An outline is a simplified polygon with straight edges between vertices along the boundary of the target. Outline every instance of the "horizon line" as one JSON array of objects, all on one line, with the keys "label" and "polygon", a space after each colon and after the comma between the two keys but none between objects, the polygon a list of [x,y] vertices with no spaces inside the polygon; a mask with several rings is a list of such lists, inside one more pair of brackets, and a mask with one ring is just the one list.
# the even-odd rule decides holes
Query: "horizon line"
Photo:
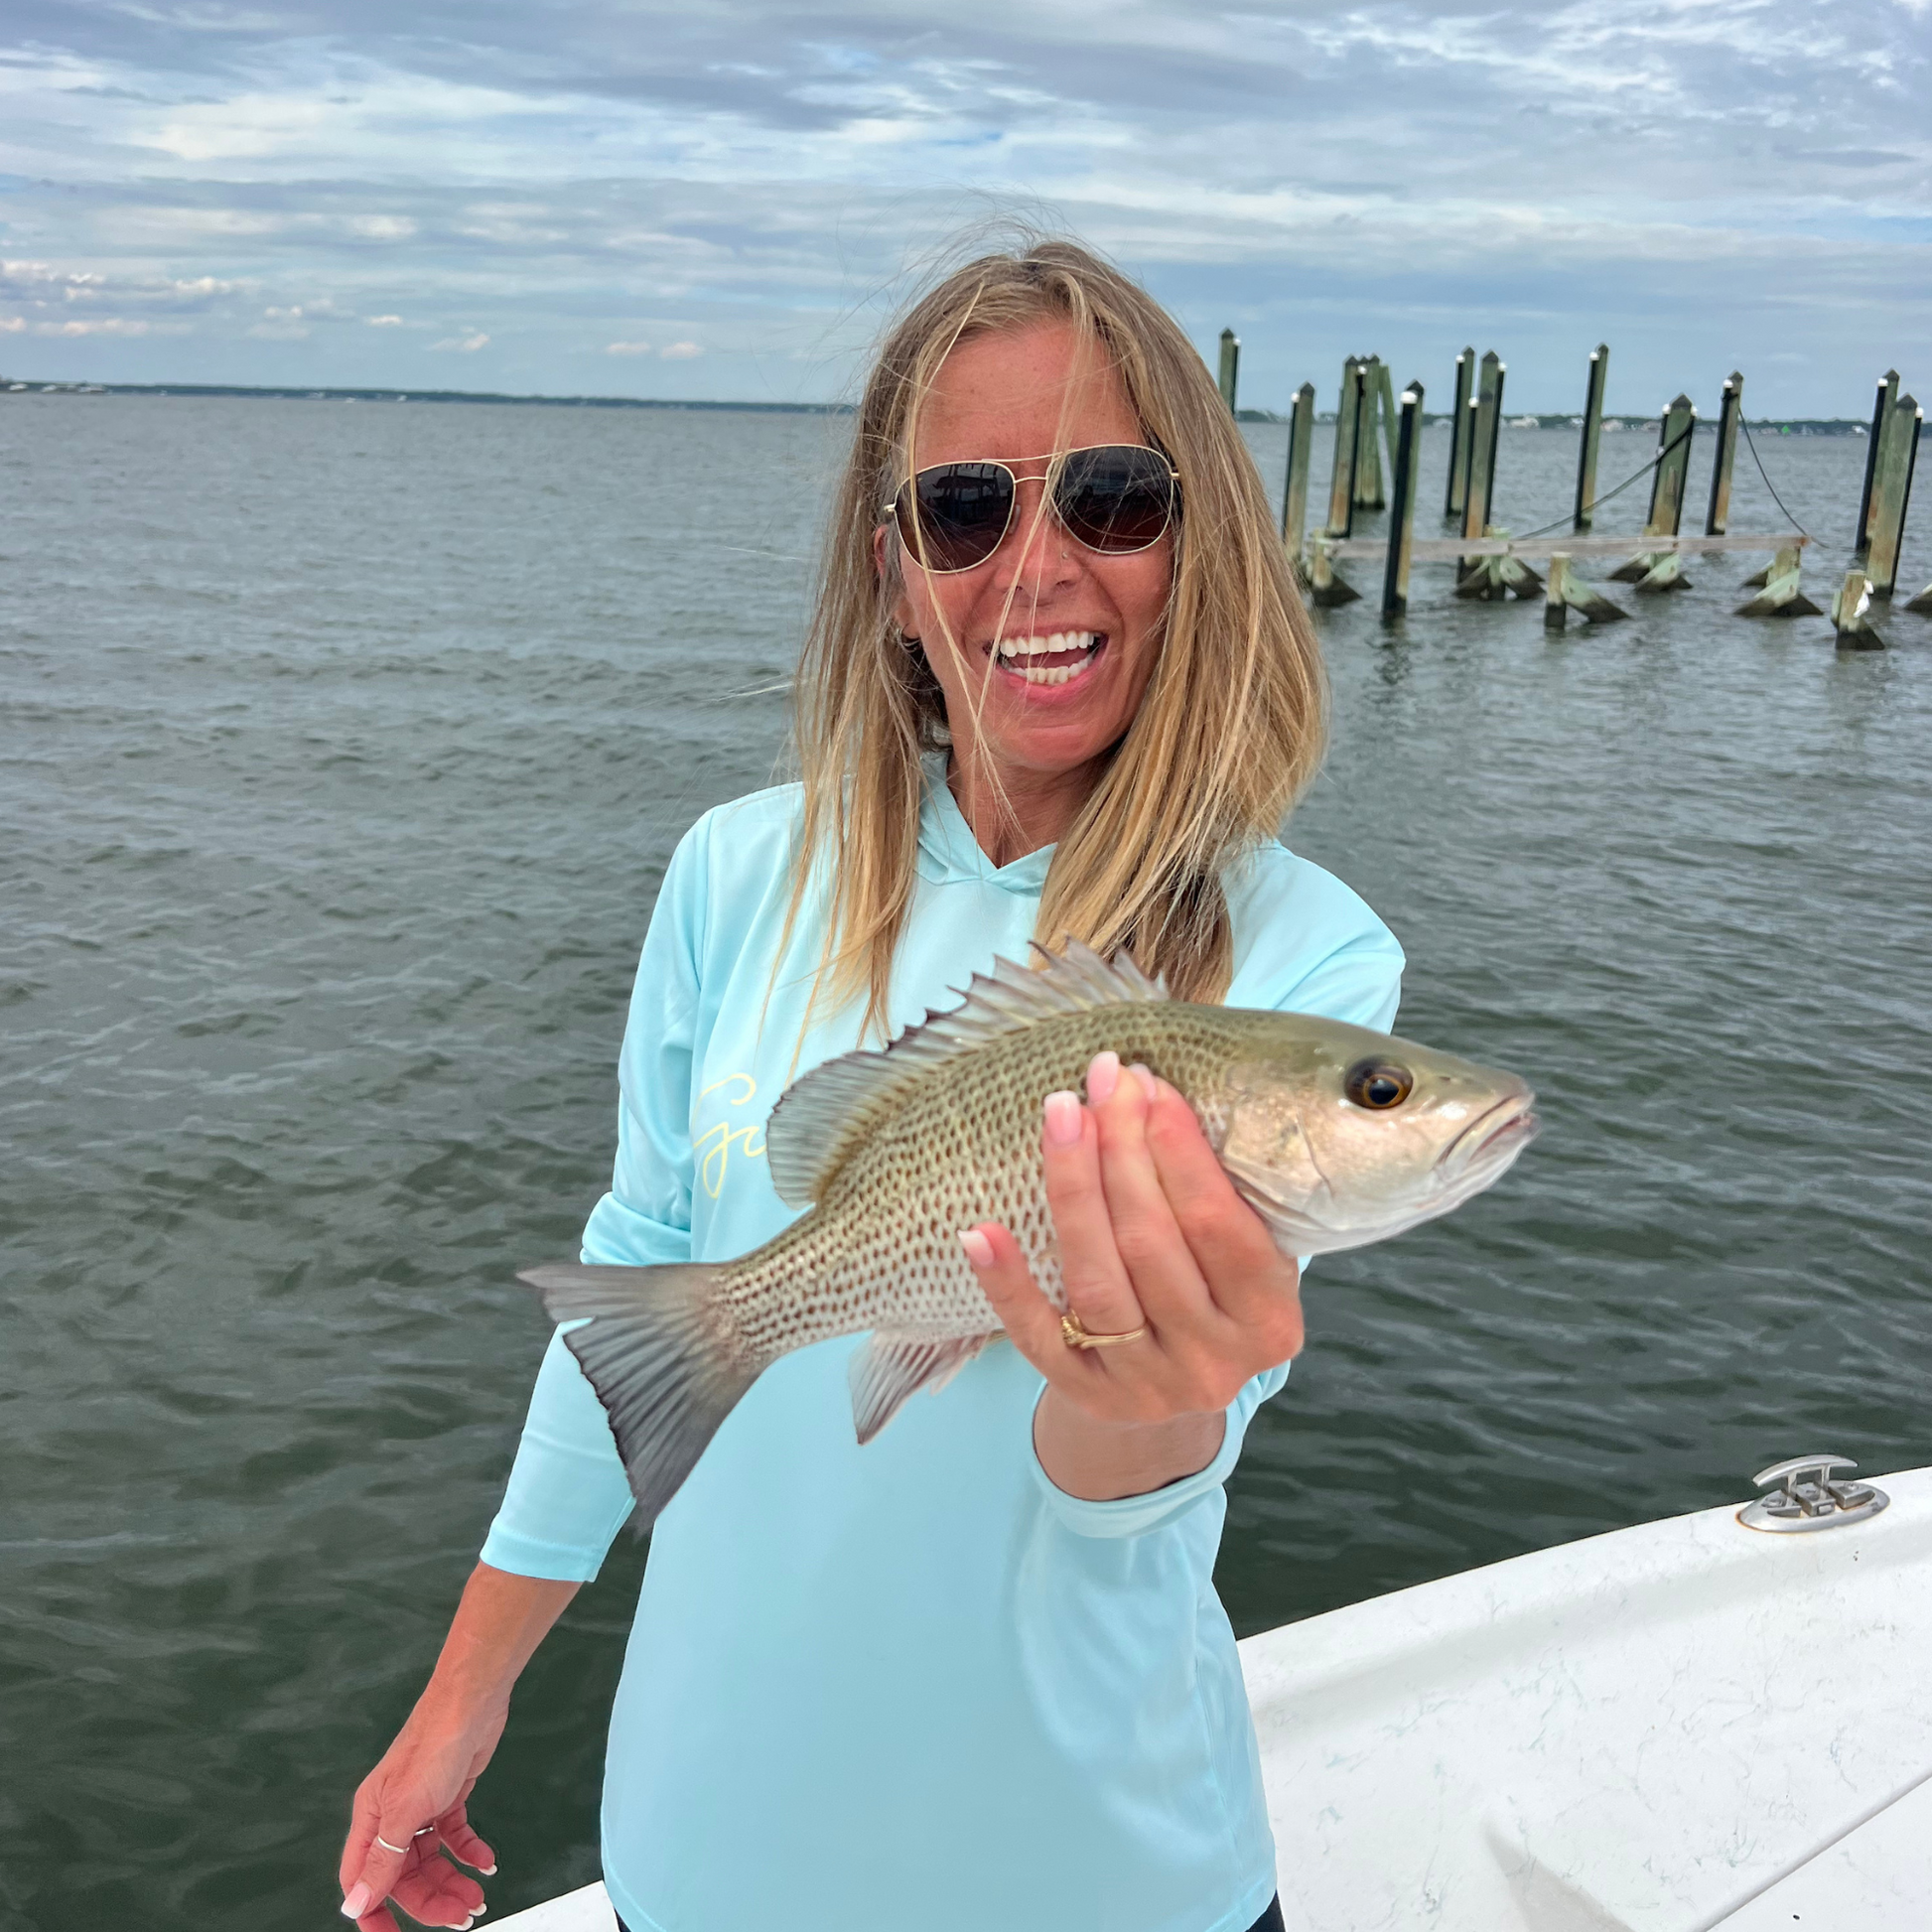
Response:
[{"label": "horizon line", "polygon": [[[254,385],[169,381],[142,383],[103,383],[72,380],[43,381],[0,374],[0,395],[24,393],[164,395],[283,400],[336,400],[487,404],[548,407],[579,407],[847,415],[854,413],[853,403],[833,402],[633,397],[629,396],[301,384]],[[1755,418],[1751,427],[1854,433],[1866,432],[1863,418],[1780,416]],[[1568,427],[1580,420],[1574,409],[1519,412],[1537,419],[1539,427]],[[1286,424],[1288,414],[1254,407],[1236,407],[1237,421]],[[1603,411],[1603,421],[1657,421],[1659,412]],[[1425,424],[1449,421],[1448,412],[1422,412]],[[1322,411],[1315,416],[1318,423],[1333,423],[1334,411]]]}]

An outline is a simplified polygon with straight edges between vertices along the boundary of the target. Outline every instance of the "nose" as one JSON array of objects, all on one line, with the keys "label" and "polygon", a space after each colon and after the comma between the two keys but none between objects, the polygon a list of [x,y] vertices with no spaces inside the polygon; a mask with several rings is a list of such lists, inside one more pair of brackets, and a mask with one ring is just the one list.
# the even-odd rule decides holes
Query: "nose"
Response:
[{"label": "nose", "polygon": [[1013,521],[996,556],[996,588],[1004,595],[1025,596],[1039,605],[1078,580],[1083,565],[1074,554],[1078,547],[1053,513],[1042,480],[1022,479],[1018,485]]}]

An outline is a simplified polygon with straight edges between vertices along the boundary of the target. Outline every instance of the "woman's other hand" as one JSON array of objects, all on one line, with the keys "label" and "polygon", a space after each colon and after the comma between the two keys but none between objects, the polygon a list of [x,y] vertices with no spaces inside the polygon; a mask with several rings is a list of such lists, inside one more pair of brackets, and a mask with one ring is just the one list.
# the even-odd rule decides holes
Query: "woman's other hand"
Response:
[{"label": "woman's other hand", "polygon": [[345,1916],[353,1918],[362,1932],[400,1932],[389,1900],[420,1924],[466,1928],[485,1908],[483,1887],[450,1859],[488,1874],[495,1872],[495,1855],[467,1822],[467,1800],[499,1739],[506,1716],[506,1706],[464,1722],[430,1708],[426,1698],[356,1792],[340,1870]]},{"label": "woman's other hand", "polygon": [[1009,1335],[1049,1384],[1035,1413],[1035,1445],[1048,1476],[1067,1493],[1098,1500],[1143,1493],[1205,1468],[1223,1445],[1226,1408],[1251,1377],[1291,1359],[1304,1341],[1298,1265],[1282,1254],[1260,1218],[1241,1200],[1179,1092],[1142,1067],[1123,1069],[1114,1053],[1102,1053],[1089,1066],[1086,1105],[1070,1092],[1047,1097],[1042,1136],[1046,1182],[1070,1311],[1090,1335],[1124,1335],[1146,1326],[1139,1339],[1089,1349],[1067,1345],[1058,1310],[1040,1293],[1011,1232],[994,1222],[965,1231],[961,1241]]},{"label": "woman's other hand", "polygon": [[401,1932],[389,1902],[423,1925],[466,1928],[486,1910],[482,1886],[452,1860],[489,1876],[495,1869],[495,1855],[468,1823],[467,1801],[502,1734],[512,1688],[524,1665],[579,1588],[577,1583],[525,1577],[479,1564],[469,1581],[430,1682],[393,1743],[357,1789],[340,1867],[344,1914],[365,1932]]}]

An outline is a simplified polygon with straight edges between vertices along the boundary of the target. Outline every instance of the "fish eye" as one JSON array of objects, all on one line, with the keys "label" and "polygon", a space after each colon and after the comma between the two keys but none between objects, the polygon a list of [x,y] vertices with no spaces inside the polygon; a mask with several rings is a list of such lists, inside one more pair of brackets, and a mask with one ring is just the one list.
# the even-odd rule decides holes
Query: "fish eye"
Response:
[{"label": "fish eye", "polygon": [[1386,1111],[1400,1105],[1412,1093],[1415,1083],[1413,1074],[1400,1064],[1380,1059],[1364,1059],[1350,1068],[1344,1078],[1344,1092],[1348,1100],[1357,1106],[1372,1111]]}]

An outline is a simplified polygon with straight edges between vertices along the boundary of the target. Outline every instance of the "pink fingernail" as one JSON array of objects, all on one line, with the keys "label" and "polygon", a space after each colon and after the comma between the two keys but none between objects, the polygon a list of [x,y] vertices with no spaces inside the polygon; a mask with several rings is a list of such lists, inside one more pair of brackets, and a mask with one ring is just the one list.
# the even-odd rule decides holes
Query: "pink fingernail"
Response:
[{"label": "pink fingernail", "polygon": [[1087,1097],[1090,1104],[1101,1105],[1111,1098],[1117,1087],[1121,1064],[1117,1054],[1109,1050],[1097,1054],[1090,1063],[1086,1076]]},{"label": "pink fingernail", "polygon": [[373,1900],[372,1890],[365,1882],[358,1882],[345,1896],[341,1907],[342,1915],[350,1920],[358,1919],[367,1912]]},{"label": "pink fingernail", "polygon": [[1151,1101],[1157,1096],[1157,1082],[1156,1077],[1147,1065],[1136,1062],[1128,1069],[1139,1082],[1147,1098]]},{"label": "pink fingernail", "polygon": [[994,1253],[990,1239],[976,1227],[957,1231],[957,1238],[971,1265],[978,1269],[984,1269],[993,1265]]},{"label": "pink fingernail", "polygon": [[1054,1146],[1069,1147],[1079,1144],[1083,1133],[1082,1104],[1073,1092],[1061,1090],[1047,1095],[1043,1103],[1044,1129],[1047,1141]]}]

